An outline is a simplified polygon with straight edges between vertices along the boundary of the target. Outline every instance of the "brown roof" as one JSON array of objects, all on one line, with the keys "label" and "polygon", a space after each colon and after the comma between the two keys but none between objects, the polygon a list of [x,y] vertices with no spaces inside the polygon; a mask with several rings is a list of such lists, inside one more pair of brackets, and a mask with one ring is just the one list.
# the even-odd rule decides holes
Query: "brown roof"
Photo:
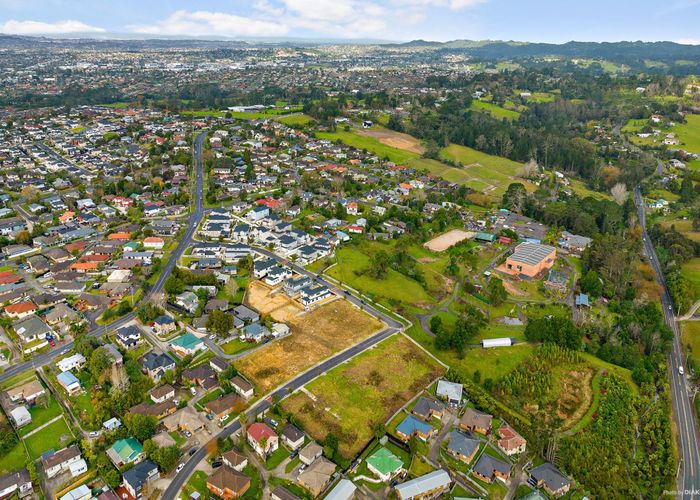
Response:
[{"label": "brown roof", "polygon": [[465,412],[460,421],[461,425],[467,427],[473,427],[486,429],[490,428],[493,417],[490,415],[479,411],[472,408],[468,408]]},{"label": "brown roof", "polygon": [[217,415],[225,413],[233,409],[233,408],[240,400],[238,396],[232,393],[207,403],[205,407],[208,411]]},{"label": "brown roof", "polygon": [[151,396],[157,399],[161,398],[174,391],[174,389],[171,385],[167,384],[166,384],[156,388],[151,391]]},{"label": "brown roof", "polygon": [[172,413],[178,409],[172,400],[168,400],[161,403],[151,404],[145,403],[141,403],[130,408],[130,413],[133,413],[147,416],[151,416],[159,418]]},{"label": "brown roof", "polygon": [[239,388],[241,391],[246,392],[254,388],[251,383],[244,379],[239,375],[237,375],[231,379],[230,383],[235,387]]},{"label": "brown roof", "polygon": [[245,455],[233,449],[229,451],[222,454],[222,459],[226,460],[229,463],[233,466],[237,466],[244,463],[247,459]]},{"label": "brown roof", "polygon": [[240,493],[244,491],[250,484],[250,479],[245,475],[226,465],[224,465],[219,468],[211,475],[207,478],[207,484],[211,485],[221,490],[227,489],[233,492]]},{"label": "brown roof", "polygon": [[43,464],[45,469],[48,469],[81,455],[80,451],[77,446],[73,445],[42,459]]}]

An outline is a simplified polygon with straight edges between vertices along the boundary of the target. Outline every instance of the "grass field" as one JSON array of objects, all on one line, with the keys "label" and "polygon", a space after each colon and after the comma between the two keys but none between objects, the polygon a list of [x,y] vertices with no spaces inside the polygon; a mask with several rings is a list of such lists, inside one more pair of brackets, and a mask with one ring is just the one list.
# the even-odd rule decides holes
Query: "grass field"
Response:
[{"label": "grass field", "polygon": [[688,114],[686,117],[686,123],[676,125],[673,129],[681,143],[681,146],[688,151],[695,153],[700,154],[700,114]]},{"label": "grass field", "polygon": [[[306,314],[299,316],[283,317],[291,329],[292,335],[268,345],[244,357],[236,362],[236,367],[254,383],[260,393],[264,394],[324,359],[339,351],[351,346],[377,332],[383,327],[382,323],[344,300],[337,300],[319,307]],[[276,315],[278,311],[271,311],[271,316],[276,320],[280,320]],[[267,300],[262,296],[261,301]]]},{"label": "grass field", "polygon": [[29,461],[23,444],[20,442],[7,453],[0,458],[0,473],[5,473],[17,471],[26,465]]},{"label": "grass field", "polygon": [[492,103],[479,100],[474,100],[471,104],[470,109],[480,111],[485,111],[489,113],[493,116],[497,118],[504,118],[510,120],[517,120],[521,114],[519,112],[503,108],[497,105]]},{"label": "grass field", "polygon": [[67,424],[65,419],[61,419],[44,428],[40,431],[24,439],[29,454],[32,459],[36,459],[48,450],[59,450],[65,447],[75,439]]},{"label": "grass field", "polygon": [[49,405],[45,408],[37,405],[29,410],[32,417],[32,423],[22,427],[18,430],[19,435],[23,436],[54,418],[62,414],[61,408],[59,404],[53,396],[50,396]]},{"label": "grass field", "polygon": [[700,367],[700,321],[687,321],[682,323],[681,322],[682,342],[683,347],[687,349],[689,358],[696,367]]},{"label": "grass field", "polygon": [[300,126],[304,126],[311,122],[313,118],[305,114],[291,114],[278,117],[275,120],[280,122],[286,125],[291,127]]},{"label": "grass field", "polygon": [[[386,245],[380,243],[372,244],[364,241],[358,248],[350,247],[342,247],[336,251],[337,264],[327,270],[326,274],[352,287],[365,293],[376,301],[383,302],[387,300],[418,306],[425,306],[435,303],[434,298],[417,282],[390,268],[384,279],[379,280],[362,273],[370,267],[370,256]],[[391,253],[390,246],[384,250]]]},{"label": "grass field", "polygon": [[690,281],[693,286],[695,290],[695,297],[700,299],[700,258],[693,258],[681,267],[681,271],[684,277]]},{"label": "grass field", "polygon": [[332,370],[325,375],[307,384],[306,389],[315,396],[316,402],[305,393],[299,392],[284,402],[283,406],[297,416],[306,431],[315,439],[322,441],[329,432],[339,438],[341,452],[345,458],[351,459],[372,439],[374,425],[385,423],[388,418],[425,387],[444,372],[444,368],[407,338],[398,335],[386,340],[343,365]]}]

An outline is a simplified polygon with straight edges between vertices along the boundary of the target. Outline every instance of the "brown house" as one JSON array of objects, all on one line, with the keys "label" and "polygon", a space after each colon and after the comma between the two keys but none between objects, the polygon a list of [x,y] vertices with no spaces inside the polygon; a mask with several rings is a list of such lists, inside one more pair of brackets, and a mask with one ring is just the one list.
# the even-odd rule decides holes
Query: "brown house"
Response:
[{"label": "brown house", "polygon": [[467,408],[460,421],[460,429],[472,432],[477,432],[486,435],[491,432],[491,426],[493,418],[492,415],[487,414],[471,408]]},{"label": "brown house", "polygon": [[226,500],[240,497],[247,491],[250,486],[250,479],[245,475],[226,465],[224,465],[219,468],[211,475],[207,479],[206,485],[211,493],[218,497]]}]

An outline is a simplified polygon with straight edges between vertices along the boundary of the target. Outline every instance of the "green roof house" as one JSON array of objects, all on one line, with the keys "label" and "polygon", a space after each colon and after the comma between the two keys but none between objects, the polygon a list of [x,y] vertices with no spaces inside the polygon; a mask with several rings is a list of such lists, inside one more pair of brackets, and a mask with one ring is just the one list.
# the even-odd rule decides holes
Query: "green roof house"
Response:
[{"label": "green roof house", "polygon": [[402,460],[385,447],[382,447],[369,457],[366,460],[368,469],[376,475],[383,481],[387,481],[396,474],[403,468],[403,464]]},{"label": "green roof house", "polygon": [[144,458],[143,449],[142,445],[134,438],[128,438],[116,441],[106,452],[108,456],[117,468],[120,468],[127,464],[139,462]]},{"label": "green roof house", "polygon": [[170,348],[178,354],[185,356],[193,355],[200,351],[205,349],[204,342],[194,334],[188,332],[170,341]]}]

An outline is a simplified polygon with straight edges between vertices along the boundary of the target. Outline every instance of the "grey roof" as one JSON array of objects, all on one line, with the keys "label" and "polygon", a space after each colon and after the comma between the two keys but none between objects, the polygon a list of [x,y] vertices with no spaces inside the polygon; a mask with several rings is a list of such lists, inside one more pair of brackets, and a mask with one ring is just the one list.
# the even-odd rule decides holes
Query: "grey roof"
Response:
[{"label": "grey roof", "polygon": [[134,489],[138,489],[139,486],[143,486],[148,480],[151,475],[157,470],[156,464],[149,460],[146,460],[137,464],[132,468],[123,473],[123,477],[124,481],[129,483]]},{"label": "grey roof", "polygon": [[52,333],[52,329],[37,316],[33,315],[12,325],[17,334],[25,338],[42,335],[43,334]]},{"label": "grey roof", "polygon": [[555,250],[554,247],[536,243],[524,242],[517,246],[513,254],[509,258],[515,261],[530,265],[537,265],[553,251]]},{"label": "grey roof", "polygon": [[449,435],[449,439],[448,450],[467,457],[471,456],[478,448],[480,443],[479,439],[474,438],[470,435],[466,434],[454,429]]},{"label": "grey roof", "polygon": [[479,459],[473,469],[476,472],[480,475],[488,478],[492,477],[495,471],[505,475],[510,473],[511,465],[486,453],[482,453]]},{"label": "grey roof", "polygon": [[569,484],[568,480],[554,465],[549,462],[545,462],[545,463],[531,470],[530,474],[536,482],[543,481],[551,491],[556,491]]},{"label": "grey roof", "polygon": [[327,500],[347,500],[352,498],[357,488],[351,480],[345,479],[341,479],[325,498]]},{"label": "grey roof", "polygon": [[436,394],[440,396],[448,397],[447,398],[452,401],[461,401],[463,386],[460,384],[444,380],[440,380],[437,385]]},{"label": "grey roof", "polygon": [[412,480],[396,486],[396,490],[400,498],[412,498],[433,490],[449,485],[451,483],[451,479],[448,473],[444,470],[440,469]]},{"label": "grey roof", "polygon": [[423,417],[428,417],[430,412],[433,411],[441,412],[444,411],[444,406],[442,403],[426,397],[421,397],[414,406],[413,411],[416,415]]}]

